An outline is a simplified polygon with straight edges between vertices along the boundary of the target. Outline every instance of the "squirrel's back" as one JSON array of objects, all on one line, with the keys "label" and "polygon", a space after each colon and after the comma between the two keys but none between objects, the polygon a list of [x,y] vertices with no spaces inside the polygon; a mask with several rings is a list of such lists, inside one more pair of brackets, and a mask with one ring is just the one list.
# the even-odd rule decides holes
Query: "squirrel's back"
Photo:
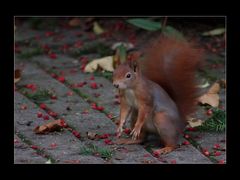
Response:
[{"label": "squirrel's back", "polygon": [[149,79],[160,85],[169,95],[176,103],[180,113],[183,118],[184,118],[195,110],[196,98],[198,94],[196,83],[195,74],[201,62],[203,55],[202,49],[198,48],[192,43],[167,37],[162,37],[146,50],[145,54],[145,58],[140,63],[141,68],[144,75]]}]

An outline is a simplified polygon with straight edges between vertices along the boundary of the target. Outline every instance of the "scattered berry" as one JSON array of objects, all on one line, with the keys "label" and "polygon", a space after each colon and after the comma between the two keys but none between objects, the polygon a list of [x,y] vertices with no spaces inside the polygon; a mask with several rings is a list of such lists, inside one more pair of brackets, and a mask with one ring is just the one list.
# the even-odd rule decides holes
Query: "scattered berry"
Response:
[{"label": "scattered berry", "polygon": [[37,115],[38,118],[40,118],[44,115],[40,112],[38,112]]},{"label": "scattered berry", "polygon": [[40,105],[41,110],[42,109],[46,109],[47,108],[46,104],[42,103]]}]

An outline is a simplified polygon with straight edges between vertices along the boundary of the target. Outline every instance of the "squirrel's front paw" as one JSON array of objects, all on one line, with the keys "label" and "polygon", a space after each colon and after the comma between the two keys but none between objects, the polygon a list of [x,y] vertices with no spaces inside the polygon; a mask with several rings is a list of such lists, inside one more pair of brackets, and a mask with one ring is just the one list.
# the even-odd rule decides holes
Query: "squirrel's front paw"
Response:
[{"label": "squirrel's front paw", "polygon": [[138,139],[140,134],[141,128],[135,126],[133,130],[131,131],[130,135],[132,135],[132,139],[134,140]]},{"label": "squirrel's front paw", "polygon": [[117,128],[117,133],[116,131],[117,135],[117,137],[118,139],[121,135],[123,131],[123,130],[122,126],[121,126]]}]

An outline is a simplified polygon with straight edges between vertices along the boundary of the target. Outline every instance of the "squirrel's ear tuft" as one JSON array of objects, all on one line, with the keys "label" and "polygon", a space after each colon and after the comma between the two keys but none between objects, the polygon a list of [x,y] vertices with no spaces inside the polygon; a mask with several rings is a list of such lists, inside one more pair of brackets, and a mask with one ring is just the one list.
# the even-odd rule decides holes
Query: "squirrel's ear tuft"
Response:
[{"label": "squirrel's ear tuft", "polygon": [[127,63],[131,69],[135,72],[137,71],[138,65],[136,60],[131,60],[127,61]]},{"label": "squirrel's ear tuft", "polygon": [[133,64],[133,68],[134,72],[136,72],[138,67],[137,61],[133,61],[132,64]]}]

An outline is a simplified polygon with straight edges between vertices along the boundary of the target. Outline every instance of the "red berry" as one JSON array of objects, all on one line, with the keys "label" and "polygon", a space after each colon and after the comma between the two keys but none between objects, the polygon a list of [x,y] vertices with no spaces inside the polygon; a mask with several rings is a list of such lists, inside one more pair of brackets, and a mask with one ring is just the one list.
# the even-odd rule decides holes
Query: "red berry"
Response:
[{"label": "red berry", "polygon": [[20,108],[22,109],[20,110],[26,110],[27,109],[27,105],[23,104],[23,106],[22,104]]},{"label": "red berry", "polygon": [[172,164],[176,164],[176,160],[171,160],[170,163]]},{"label": "red berry", "polygon": [[72,90],[71,92],[70,90],[68,93],[67,91],[67,96],[72,96],[73,94]]},{"label": "red berry", "polygon": [[40,118],[44,115],[40,112],[38,112],[37,115],[38,118]]},{"label": "red berry", "polygon": [[46,109],[47,108],[46,104],[42,103],[40,105],[41,110],[42,109]]},{"label": "red berry", "polygon": [[38,149],[38,146],[33,145],[29,146],[33,149],[36,149],[34,150]]},{"label": "red berry", "polygon": [[209,116],[213,114],[213,112],[210,108],[209,110],[207,110],[206,114]]},{"label": "red berry", "polygon": [[66,124],[65,120],[61,119],[60,122],[60,126],[64,127],[65,129],[67,126],[67,122]]},{"label": "red berry", "polygon": [[154,150],[153,152],[153,156],[158,157],[159,157],[160,153],[158,150]]},{"label": "red berry", "polygon": [[181,144],[185,145],[189,145],[191,143],[189,141],[185,141]]},{"label": "red berry", "polygon": [[204,151],[203,149],[203,154],[207,156],[211,155],[210,154],[209,151],[205,149]]},{"label": "red berry", "polygon": [[214,149],[219,149],[220,147],[220,145],[219,144],[215,144],[214,147]]},{"label": "red berry", "polygon": [[73,129],[72,134],[78,138],[80,138],[81,137],[79,131],[78,133],[75,129],[74,131]]},{"label": "red berry", "polygon": [[53,100],[57,99],[57,96],[56,95],[52,95],[51,98],[51,99],[55,99]]},{"label": "red berry", "polygon": [[218,164],[224,164],[225,163],[224,160],[220,160],[219,159]]},{"label": "red berry", "polygon": [[217,151],[214,153],[214,156],[220,156],[221,154],[221,152]]},{"label": "red berry", "polygon": [[112,114],[109,114],[106,116],[110,119],[112,119],[113,118]]},{"label": "red berry", "polygon": [[51,145],[51,148],[56,148],[57,146],[57,144],[55,143],[51,143],[50,147]]},{"label": "red berry", "polygon": [[106,139],[111,135],[107,134],[104,134],[102,135],[98,135],[98,138],[102,139]]},{"label": "red berry", "polygon": [[124,129],[124,133],[126,134],[130,134],[131,130],[129,128],[125,128],[127,129]]},{"label": "red berry", "polygon": [[54,53],[50,53],[49,56],[51,59],[56,59],[57,57],[58,56]]},{"label": "red berry", "polygon": [[82,87],[86,84],[88,83],[86,82],[79,82],[81,83],[77,84],[77,87]]},{"label": "red berry", "polygon": [[187,130],[190,131],[196,131],[196,128],[190,127],[188,127]]},{"label": "red berry", "polygon": [[48,114],[53,117],[56,117],[57,115],[58,114],[52,111],[49,111]]},{"label": "red berry", "polygon": [[110,145],[114,143],[109,139],[105,139],[104,142],[105,144]]},{"label": "red berry", "polygon": [[44,115],[46,116],[43,116],[44,121],[45,120],[49,120],[49,116],[48,115]]},{"label": "red berry", "polygon": [[59,81],[63,83],[64,81],[65,83],[65,78],[62,76],[60,76],[56,79]]},{"label": "red berry", "polygon": [[90,84],[90,87],[93,89],[97,89],[98,88],[97,83],[93,82]]},{"label": "red berry", "polygon": [[104,110],[104,107],[100,106],[99,107],[98,105],[97,110],[102,111]]},{"label": "red berry", "polygon": [[187,134],[186,134],[183,136],[187,139],[191,137]]}]

